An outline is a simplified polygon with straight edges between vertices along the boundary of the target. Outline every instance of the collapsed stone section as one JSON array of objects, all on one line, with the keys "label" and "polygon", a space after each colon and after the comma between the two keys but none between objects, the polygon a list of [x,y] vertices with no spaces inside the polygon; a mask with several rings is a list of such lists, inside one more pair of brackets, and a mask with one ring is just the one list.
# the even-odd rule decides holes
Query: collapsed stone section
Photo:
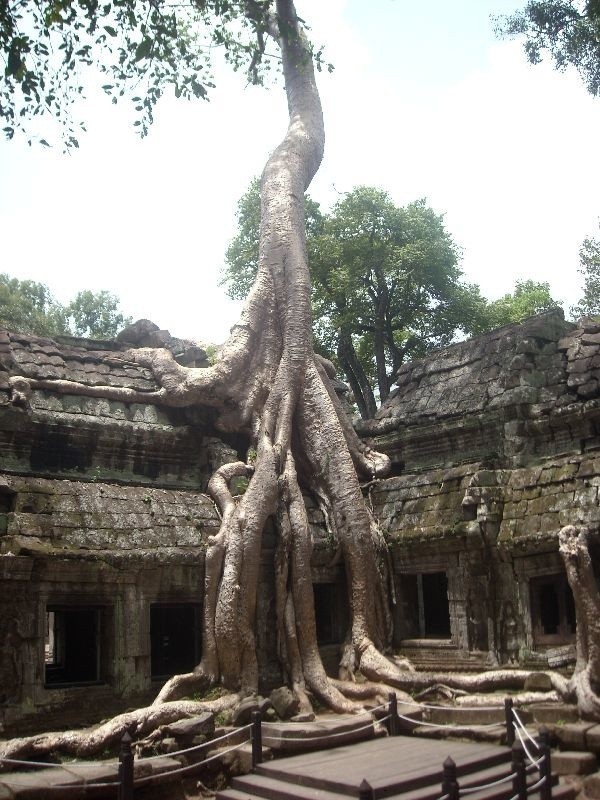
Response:
[{"label": "collapsed stone section", "polygon": [[600,445],[596,427],[600,414],[598,379],[600,373],[594,360],[599,346],[590,340],[600,337],[600,324],[590,319],[583,319],[579,327],[564,321],[561,309],[527,319],[521,325],[509,325],[473,339],[447,347],[422,360],[405,364],[399,370],[397,387],[379,411],[376,420],[361,424],[364,434],[376,436],[376,445],[391,457],[396,472],[431,468],[472,461],[518,466],[534,460],[580,451],[582,441],[587,449]]}]

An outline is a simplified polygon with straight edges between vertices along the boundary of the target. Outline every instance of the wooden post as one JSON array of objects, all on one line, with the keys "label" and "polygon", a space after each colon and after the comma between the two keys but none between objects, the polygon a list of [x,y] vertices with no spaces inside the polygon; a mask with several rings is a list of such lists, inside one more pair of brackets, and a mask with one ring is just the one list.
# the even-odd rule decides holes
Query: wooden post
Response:
[{"label": "wooden post", "polygon": [[387,723],[387,727],[389,736],[395,736],[399,734],[398,727],[397,698],[396,693],[392,692],[388,694],[388,713],[389,717]]},{"label": "wooden post", "polygon": [[454,761],[449,755],[443,764],[441,791],[443,797],[448,796],[448,800],[459,800],[459,786],[457,780],[457,769]]},{"label": "wooden post", "polygon": [[119,800],[133,800],[134,794],[134,786],[133,782],[134,770],[134,757],[131,746],[132,738],[127,731],[121,739],[121,746],[119,754],[119,768],[118,773],[120,785],[119,786]]},{"label": "wooden post", "polygon": [[513,710],[513,698],[507,697],[504,702],[505,712],[505,720],[507,736],[506,741],[508,747],[512,747],[515,741],[515,732]]},{"label": "wooden post", "polygon": [[251,732],[252,754],[252,769],[254,770],[256,766],[262,762],[262,741],[261,718],[261,714],[260,710],[252,711],[251,718],[252,723]]},{"label": "wooden post", "polygon": [[513,783],[513,790],[514,796],[520,800],[527,800],[527,787],[526,778],[525,755],[520,742],[515,742],[512,747],[512,758],[511,769],[514,774]]},{"label": "wooden post", "polygon": [[551,765],[550,742],[549,731],[545,726],[541,726],[539,733],[539,746],[542,759],[539,770],[540,779],[545,778],[544,782],[540,788],[540,800],[551,800],[552,796],[552,780]]},{"label": "wooden post", "polygon": [[364,778],[359,787],[359,800],[373,800],[374,798],[373,790],[371,786],[367,780]]}]

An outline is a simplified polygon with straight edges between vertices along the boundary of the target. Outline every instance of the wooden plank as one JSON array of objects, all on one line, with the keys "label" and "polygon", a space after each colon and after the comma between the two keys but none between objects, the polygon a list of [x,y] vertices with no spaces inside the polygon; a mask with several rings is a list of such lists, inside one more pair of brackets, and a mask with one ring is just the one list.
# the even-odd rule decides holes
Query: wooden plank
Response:
[{"label": "wooden plank", "polygon": [[328,750],[293,756],[262,765],[257,769],[260,774],[269,775],[280,780],[289,780],[298,785],[314,787],[349,794],[354,792],[365,777],[377,792],[400,790],[402,786],[424,786],[440,779],[443,761],[450,754],[456,761],[460,774],[466,774],[480,764],[484,767],[511,760],[509,750],[497,746],[477,743],[416,739],[412,737],[393,737]]}]

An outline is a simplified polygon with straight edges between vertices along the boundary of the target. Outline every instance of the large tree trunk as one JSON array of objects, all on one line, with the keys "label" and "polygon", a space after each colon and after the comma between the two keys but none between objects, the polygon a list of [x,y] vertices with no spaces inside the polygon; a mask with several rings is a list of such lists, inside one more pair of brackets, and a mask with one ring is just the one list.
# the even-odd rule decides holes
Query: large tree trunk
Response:
[{"label": "large tree trunk", "polygon": [[[261,181],[261,223],[258,273],[241,317],[215,366],[207,369],[183,368],[165,350],[131,350],[131,357],[152,369],[162,388],[155,398],[167,405],[209,404],[218,410],[218,425],[223,431],[245,430],[257,455],[254,464],[235,463],[219,469],[208,486],[222,512],[221,531],[209,540],[206,557],[202,660],[193,673],[175,677],[164,686],[155,704],[182,697],[193,685],[219,682],[232,691],[247,695],[258,691],[259,675],[254,631],[262,535],[268,517],[277,521],[276,596],[280,654],[287,679],[305,708],[311,692],[334,709],[348,711],[355,706],[325,674],[317,646],[310,563],[311,540],[302,491],[314,492],[345,562],[351,617],[341,668],[343,676],[350,679],[358,669],[373,679],[398,674],[399,669],[380,653],[389,644],[391,631],[388,558],[386,546],[361,493],[356,470],[371,480],[389,469],[389,459],[372,451],[358,440],[331,386],[331,364],[316,356],[312,348],[310,282],[305,243],[304,194],[321,161],[324,144],[323,121],[309,47],[299,26],[292,0],[277,0],[270,30],[281,49],[289,113],[289,130],[266,164]],[[228,482],[238,474],[251,475],[248,487],[240,501],[232,499]],[[53,388],[76,393],[79,387],[58,381]]]},{"label": "large tree trunk", "polygon": [[573,526],[566,526],[561,531],[559,537],[559,548],[564,561],[569,584],[573,593],[576,613],[576,635],[577,661],[570,688],[575,695],[581,716],[589,719],[600,720],[600,596],[589,548],[591,533],[585,528],[579,529]]},{"label": "large tree trunk", "polygon": [[362,419],[373,419],[377,411],[377,406],[373,392],[363,367],[356,353],[350,332],[343,328],[339,331],[337,352],[338,359],[350,385]]}]

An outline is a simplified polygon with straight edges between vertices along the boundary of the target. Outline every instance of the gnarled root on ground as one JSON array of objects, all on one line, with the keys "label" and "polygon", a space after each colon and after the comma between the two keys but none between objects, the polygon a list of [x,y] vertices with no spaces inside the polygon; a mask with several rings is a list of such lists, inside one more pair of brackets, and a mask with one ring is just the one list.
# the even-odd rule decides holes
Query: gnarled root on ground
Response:
[{"label": "gnarled root on ground", "polygon": [[[121,714],[99,725],[85,729],[57,732],[50,732],[32,736],[11,739],[0,743],[0,758],[21,760],[42,758],[52,753],[57,752],[83,758],[92,756],[120,741],[126,731],[135,739],[142,738],[161,726],[208,711],[218,713],[234,707],[240,701],[237,695],[232,694],[210,701],[191,701],[187,700],[163,703],[159,706],[154,705]],[[15,769],[15,765],[1,764],[3,768]]]}]

